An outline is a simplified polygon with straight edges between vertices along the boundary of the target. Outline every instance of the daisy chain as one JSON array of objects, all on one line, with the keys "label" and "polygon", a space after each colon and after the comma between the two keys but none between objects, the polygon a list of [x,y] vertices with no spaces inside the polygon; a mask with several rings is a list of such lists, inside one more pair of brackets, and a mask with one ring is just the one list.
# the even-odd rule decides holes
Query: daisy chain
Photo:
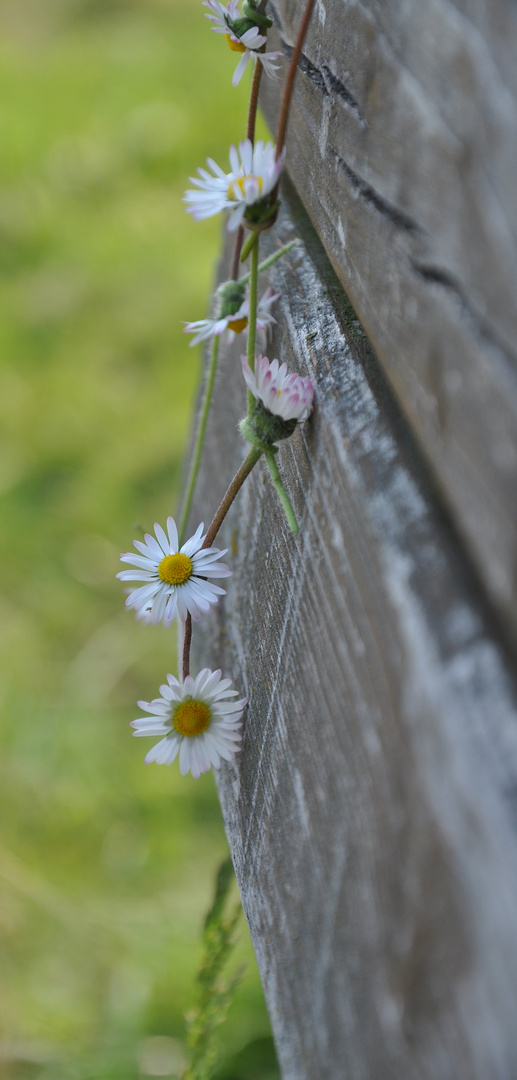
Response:
[{"label": "daisy chain", "polygon": [[138,701],[139,708],[151,715],[132,721],[135,736],[165,736],[147,753],[145,763],[171,764],[179,754],[180,773],[185,776],[190,771],[195,779],[213,767],[219,770],[222,758],[229,761],[239,749],[241,719],[247,700],[229,701],[239,693],[230,689],[233,682],[229,679],[221,680],[221,669],[214,672],[205,667],[195,678],[187,676],[182,684],[171,675],[167,675],[167,683],[160,687],[161,696],[151,702]]},{"label": "daisy chain", "polygon": [[212,170],[213,175],[203,168],[198,169],[200,180],[191,176],[190,180],[201,190],[186,190],[183,202],[190,204],[186,208],[193,216],[195,220],[201,220],[228,209],[233,210],[228,222],[228,230],[233,231],[239,226],[248,208],[264,200],[274,189],[280,176],[285,155],[285,149],[276,161],[275,145],[258,140],[254,145],[247,139],[239,144],[239,151],[232,145],[229,152],[231,172],[226,174],[211,158],[207,158],[207,163]]},{"label": "daisy chain", "polygon": [[203,613],[208,612],[211,605],[217,603],[219,595],[225,595],[225,590],[205,579],[229,577],[232,572],[226,564],[216,562],[227,552],[214,547],[204,548],[203,523],[200,524],[194,535],[179,548],[177,529],[173,517],[167,517],[167,535],[159,523],[154,526],[156,538],[149,534],[145,534],[145,543],[134,540],[134,545],[141,554],[126,553],[121,555],[121,561],[132,564],[136,569],[121,572],[116,576],[123,581],[141,581],[146,584],[129,593],[125,605],[136,610],[137,614],[144,622],[159,623],[169,626],[177,612],[184,622],[189,614],[197,622]]}]

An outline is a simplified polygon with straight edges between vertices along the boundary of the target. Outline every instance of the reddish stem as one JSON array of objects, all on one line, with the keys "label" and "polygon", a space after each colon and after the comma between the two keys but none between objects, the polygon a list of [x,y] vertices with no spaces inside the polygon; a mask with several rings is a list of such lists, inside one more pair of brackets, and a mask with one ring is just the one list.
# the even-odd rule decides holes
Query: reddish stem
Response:
[{"label": "reddish stem", "polygon": [[315,0],[308,0],[291,57],[289,68],[284,86],[278,124],[276,143],[276,159],[278,160],[284,145],[291,101],[296,73],[299,59],[314,7]]},{"label": "reddish stem", "polygon": [[232,280],[237,281],[239,277],[240,265],[240,258],[244,236],[244,226],[239,225],[236,237],[231,274]]},{"label": "reddish stem", "polygon": [[188,612],[184,628],[183,652],[182,675],[184,681],[190,673],[190,653],[192,634],[192,621],[190,613]]},{"label": "reddish stem", "polygon": [[247,137],[253,144],[255,139],[255,131],[258,103],[260,83],[262,75],[263,67],[259,59],[255,60],[255,66],[251,88],[248,112]]},{"label": "reddish stem", "polygon": [[246,458],[230,484],[204,538],[203,548],[211,547],[226,515],[244,482],[261,456],[262,451],[252,447]]},{"label": "reddish stem", "polygon": [[[261,456],[262,452],[253,446],[248,455],[229,486],[207,532],[202,548],[211,547],[223,521],[235,498],[246,479]],[[185,628],[183,646],[183,682],[190,672],[190,653],[192,633],[192,623],[190,613],[185,623]]]}]

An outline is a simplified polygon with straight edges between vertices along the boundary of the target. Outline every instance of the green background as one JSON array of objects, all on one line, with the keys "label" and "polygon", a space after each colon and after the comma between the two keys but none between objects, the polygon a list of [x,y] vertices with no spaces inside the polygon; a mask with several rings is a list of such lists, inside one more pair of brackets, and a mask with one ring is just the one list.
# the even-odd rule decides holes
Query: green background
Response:
[{"label": "green background", "polygon": [[[118,558],[138,533],[177,508],[185,442],[199,376],[199,351],[190,349],[180,322],[205,316],[219,243],[221,221],[193,223],[180,202],[189,177],[208,154],[225,165],[229,145],[244,133],[248,78],[233,92],[230,79],[238,58],[210,31],[199,0],[1,0],[0,353],[0,527],[2,710],[0,885],[1,989],[0,1070],[2,1077],[52,1080],[172,1075],[184,1054],[184,1012],[191,1005],[203,914],[209,904],[215,869],[227,850],[212,776],[181,778],[177,767],[143,766],[144,741],[129,738],[137,698],[152,699],[166,672],[176,670],[174,631],[141,626],[124,608]],[[221,1078],[270,1080],[277,1075],[259,979],[244,923],[234,964],[245,959],[248,971],[221,1034]]]}]

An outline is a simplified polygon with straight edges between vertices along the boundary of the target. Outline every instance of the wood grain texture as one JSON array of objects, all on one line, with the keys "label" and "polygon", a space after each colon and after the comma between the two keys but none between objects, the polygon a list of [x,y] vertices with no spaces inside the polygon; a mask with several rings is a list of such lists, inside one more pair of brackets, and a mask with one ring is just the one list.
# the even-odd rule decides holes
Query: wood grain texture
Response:
[{"label": "wood grain texture", "polygon": [[[502,0],[319,0],[299,67],[287,144],[289,171],[335,270],[352,301],[449,504],[450,509],[494,599],[512,631],[517,634],[517,302],[517,6]],[[299,0],[272,0],[276,23],[270,45],[289,54],[301,16]],[[273,129],[278,102],[278,87],[264,78],[261,103]]]},{"label": "wood grain texture", "polygon": [[[299,538],[290,536],[266,472],[259,462],[218,536],[234,571],[225,600],[194,629],[194,668],[220,666],[249,698],[241,755],[220,773],[219,788],[226,828],[264,985],[284,1080],[515,1080],[517,1070],[517,694],[515,673],[477,579],[442,506],[391,390],[305,216],[291,192],[268,247],[302,234],[305,242],[271,270],[269,281],[282,292],[274,338],[266,350],[317,381],[317,409],[279,453],[279,463],[302,529]],[[246,407],[236,347],[222,357],[193,523],[211,516],[232,473],[245,455],[235,428]]]}]

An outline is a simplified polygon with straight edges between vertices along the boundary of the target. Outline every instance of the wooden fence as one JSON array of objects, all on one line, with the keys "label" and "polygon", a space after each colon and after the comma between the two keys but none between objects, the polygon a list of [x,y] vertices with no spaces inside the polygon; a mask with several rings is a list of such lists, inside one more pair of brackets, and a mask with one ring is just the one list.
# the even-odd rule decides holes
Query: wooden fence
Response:
[{"label": "wooden fence", "polygon": [[[242,754],[221,773],[219,788],[225,823],[267,997],[284,1080],[514,1080],[517,1076],[517,356],[517,7],[502,0],[319,0],[297,75],[279,227],[264,240],[264,254],[297,235],[302,243],[270,271],[269,282],[282,292],[274,338],[266,350],[317,381],[315,414],[280,451],[279,462],[301,526],[300,537],[291,537],[265,471],[259,465],[228,517],[222,535],[234,572],[226,599],[195,632],[195,663],[221,667],[249,697]],[[246,407],[237,345],[222,361],[193,521],[209,517],[244,452],[235,428]],[[275,0],[271,47],[290,53],[300,16],[300,2]],[[264,85],[263,108],[273,129],[278,90]]]}]

